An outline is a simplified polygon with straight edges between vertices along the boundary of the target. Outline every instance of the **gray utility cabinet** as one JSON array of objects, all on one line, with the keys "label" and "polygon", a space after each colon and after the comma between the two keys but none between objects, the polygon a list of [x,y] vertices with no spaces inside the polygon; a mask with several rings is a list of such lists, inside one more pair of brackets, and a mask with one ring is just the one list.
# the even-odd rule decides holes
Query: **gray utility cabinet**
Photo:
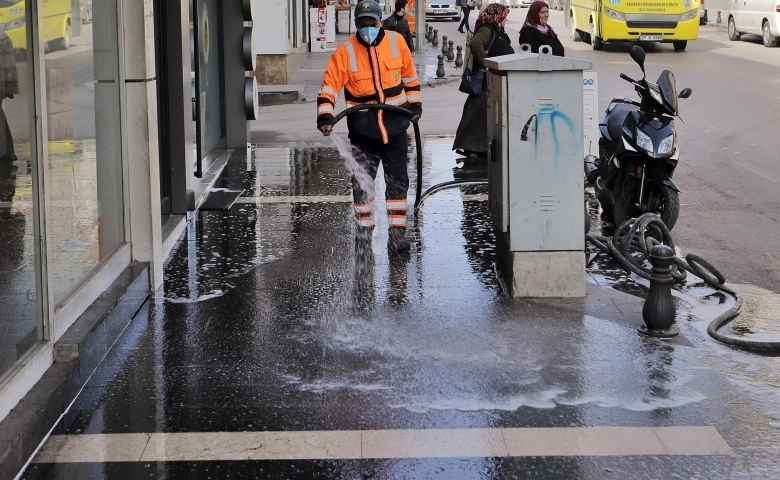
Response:
[{"label": "gray utility cabinet", "polygon": [[[542,53],[538,54],[525,52],[486,59],[485,64],[492,70],[488,77],[488,138],[492,142],[488,167],[490,208],[492,217],[499,231],[499,250],[502,272],[510,275],[514,296],[583,296],[584,292],[583,99],[583,70],[591,68],[591,62]],[[527,124],[527,140],[521,140],[522,131]]]}]

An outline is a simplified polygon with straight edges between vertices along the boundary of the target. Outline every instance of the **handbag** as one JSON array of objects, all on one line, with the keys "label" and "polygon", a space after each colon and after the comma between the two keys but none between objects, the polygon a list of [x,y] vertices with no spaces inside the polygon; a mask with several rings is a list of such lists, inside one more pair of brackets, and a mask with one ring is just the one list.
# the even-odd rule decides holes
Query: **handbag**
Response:
[{"label": "handbag", "polygon": [[484,75],[484,71],[478,70],[473,73],[469,67],[465,67],[459,87],[459,91],[471,95],[478,95],[483,91]]},{"label": "handbag", "polygon": [[[467,62],[470,66],[464,66],[464,70],[459,88],[459,91],[471,95],[479,95],[482,91],[484,87],[484,72],[480,69],[472,71],[473,64],[469,54],[469,58]],[[492,46],[496,36],[494,31],[491,41],[486,50],[487,53]],[[470,54],[470,37],[466,45]]]}]

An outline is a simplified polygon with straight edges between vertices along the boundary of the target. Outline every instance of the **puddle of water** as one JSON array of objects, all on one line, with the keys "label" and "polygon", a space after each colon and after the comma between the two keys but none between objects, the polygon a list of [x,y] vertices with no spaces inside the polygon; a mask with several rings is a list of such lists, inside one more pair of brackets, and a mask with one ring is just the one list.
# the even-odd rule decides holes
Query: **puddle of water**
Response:
[{"label": "puddle of water", "polygon": [[188,226],[187,241],[182,242],[165,268],[165,284],[164,289],[166,301],[173,303],[197,303],[220,297],[233,290],[242,277],[260,265],[272,262],[284,257],[289,247],[275,240],[276,232],[264,230],[268,224],[257,220],[254,204],[240,207],[235,207],[228,211],[199,211]]},{"label": "puddle of water", "polygon": [[[601,343],[587,338],[556,346],[558,337],[543,329],[541,339],[528,338],[528,330],[539,328],[502,313],[493,269],[495,237],[485,203],[460,196],[481,192],[473,189],[455,189],[432,196],[418,234],[426,250],[405,269],[393,273],[399,278],[380,283],[387,271],[383,242],[374,241],[371,251],[356,259],[354,281],[351,285],[350,272],[333,271],[348,278],[327,282],[323,272],[313,272],[300,282],[311,282],[304,290],[318,307],[310,309],[314,320],[294,334],[304,344],[311,343],[313,334],[322,345],[315,375],[300,372],[290,364],[285,380],[305,392],[323,393],[347,389],[386,396],[390,405],[413,412],[436,410],[515,410],[521,407],[552,408],[557,405],[593,406],[643,412],[700,402],[704,396],[688,387],[691,377],[642,347],[645,343],[635,332],[599,319],[586,318],[582,329],[591,337],[621,338],[624,342],[616,349],[604,349]],[[333,224],[333,213],[314,204],[310,207],[283,205],[245,208],[205,215],[197,233],[193,228],[189,244],[174,261],[180,266],[166,270],[168,300],[178,302],[199,301],[223,294],[232,288],[237,278],[262,263],[284,256],[293,238],[309,247],[322,246],[322,238],[308,237],[293,228],[294,223],[304,223],[319,215],[323,224]],[[435,303],[436,288],[430,280],[445,288],[455,285],[470,295],[470,300],[457,303],[458,312],[431,310],[411,315],[425,322],[403,322],[390,312],[394,301],[408,311],[418,307],[405,290],[411,290],[413,300],[426,296]],[[595,275],[617,290],[641,294],[646,288],[603,255],[590,266]],[[685,285],[696,317],[711,318],[729,307],[728,301],[708,288],[692,283]],[[322,179],[323,171],[313,167],[294,171],[289,166],[299,164],[290,157],[280,158],[276,174],[267,176],[282,193],[292,185],[308,185],[306,175]],[[427,144],[427,174],[437,172],[451,180],[455,154],[451,152],[451,139]],[[332,136],[349,172],[364,180],[366,191],[375,184],[354,159],[348,139]],[[752,373],[748,364],[734,382],[757,393],[762,380],[773,379],[763,366]],[[355,318],[343,297],[354,294],[356,305],[387,295],[388,301],[371,306],[375,312]],[[337,165],[341,172],[330,172],[334,183],[348,185],[343,165],[332,155],[331,165]],[[447,256],[447,264],[427,264],[420,259],[455,250],[459,254]],[[274,209],[274,230],[264,229],[262,208]],[[749,334],[761,334],[769,328],[755,324],[745,326]],[[598,218],[598,209],[591,204],[590,214]],[[765,311],[779,311],[774,304],[767,304]]]},{"label": "puddle of water", "polygon": [[[518,323],[500,315],[489,318],[496,306],[472,306],[473,313],[463,308],[441,320],[418,323],[382,317],[373,322],[355,318],[343,321],[334,328],[322,329],[316,332],[323,347],[318,364],[321,368],[314,377],[302,373],[282,375],[286,381],[301,391],[323,393],[336,393],[355,389],[372,392],[390,407],[416,413],[433,411],[490,412],[510,412],[521,408],[548,409],[560,406],[611,408],[637,412],[645,412],[684,406],[703,401],[706,397],[688,386],[696,378],[673,365],[673,352],[657,352],[666,346],[642,348],[643,341],[634,331],[605,334],[613,324],[593,317],[587,317],[583,325],[587,341],[577,337],[558,344],[552,339],[556,327]],[[625,344],[615,348],[603,348],[604,338],[625,336]],[[311,330],[300,341],[310,341]]]},{"label": "puddle of water", "polygon": [[743,311],[741,315],[725,326],[723,333],[731,334],[742,337],[748,340],[770,342],[780,342],[780,295],[774,292],[748,284],[735,284],[730,286],[742,296],[744,301]]}]

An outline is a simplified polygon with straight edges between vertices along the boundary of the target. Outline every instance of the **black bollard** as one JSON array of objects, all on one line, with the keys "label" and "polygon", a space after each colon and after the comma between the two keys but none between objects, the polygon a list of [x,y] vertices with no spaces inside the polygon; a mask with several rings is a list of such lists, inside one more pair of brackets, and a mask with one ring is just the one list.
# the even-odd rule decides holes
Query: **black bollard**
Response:
[{"label": "black bollard", "polygon": [[426,40],[429,42],[431,42],[433,37],[433,27],[430,25],[428,25],[427,28],[426,36]]},{"label": "black bollard", "polygon": [[463,47],[459,45],[457,47],[457,54],[455,60],[455,68],[459,68],[463,66],[463,58],[462,51]]},{"label": "black bollard", "polygon": [[678,328],[674,325],[676,314],[676,309],[671,292],[671,286],[674,281],[671,274],[671,270],[675,254],[671,247],[662,244],[652,247],[649,256],[649,260],[652,265],[652,271],[648,296],[644,304],[642,313],[645,324],[638,329],[639,333],[655,337],[672,337],[679,334]]},{"label": "black bollard", "polygon": [[432,47],[437,47],[439,43],[438,42],[438,29],[434,29],[433,32],[432,43]]},{"label": "black bollard", "polygon": [[449,39],[448,43],[448,47],[447,60],[451,63],[455,58],[454,46],[453,45],[454,41]]},{"label": "black bollard", "polygon": [[437,78],[444,78],[446,74],[445,75],[444,64],[444,56],[442,55],[438,55],[438,61],[437,68],[436,72]]},{"label": "black bollard", "polygon": [[442,38],[442,50],[441,48],[442,55],[446,56],[448,51],[448,37],[445,35],[443,35]]}]

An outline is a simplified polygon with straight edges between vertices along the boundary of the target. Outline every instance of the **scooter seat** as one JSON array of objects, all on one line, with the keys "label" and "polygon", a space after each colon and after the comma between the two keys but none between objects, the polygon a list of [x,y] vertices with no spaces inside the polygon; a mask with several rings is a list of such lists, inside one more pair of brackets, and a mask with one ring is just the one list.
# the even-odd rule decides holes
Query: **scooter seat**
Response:
[{"label": "scooter seat", "polygon": [[639,109],[636,106],[622,103],[615,103],[607,114],[605,118],[607,126],[607,131],[610,137],[610,140],[614,142],[620,139],[621,135],[621,129],[627,115],[632,111]]}]

